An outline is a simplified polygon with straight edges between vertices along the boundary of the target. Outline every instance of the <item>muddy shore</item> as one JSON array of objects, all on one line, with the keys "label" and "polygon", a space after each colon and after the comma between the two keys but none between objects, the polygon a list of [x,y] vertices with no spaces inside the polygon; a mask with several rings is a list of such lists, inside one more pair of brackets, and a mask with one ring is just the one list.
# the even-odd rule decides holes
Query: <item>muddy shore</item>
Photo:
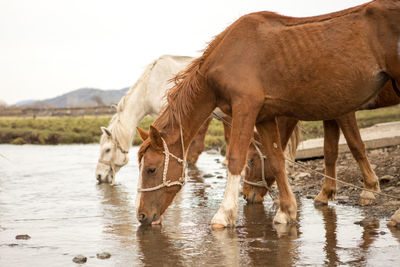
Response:
[{"label": "muddy shore", "polygon": [[[400,196],[400,146],[395,146],[391,147],[366,151],[367,155],[374,170],[380,181],[381,192],[395,196]],[[338,184],[338,192],[335,201],[343,205],[357,207],[361,209],[367,217],[389,219],[396,210],[400,208],[400,200],[391,198],[385,196],[377,195],[375,200],[370,206],[360,206],[360,190],[348,187],[344,185]],[[323,176],[301,167],[295,165],[293,175],[289,176],[292,190],[297,197],[305,197],[314,199],[321,190],[323,182]],[[358,165],[350,153],[344,153],[339,156],[337,163],[337,175],[338,179],[363,187],[363,178]],[[324,173],[324,158],[299,162],[306,165],[312,169]]]}]

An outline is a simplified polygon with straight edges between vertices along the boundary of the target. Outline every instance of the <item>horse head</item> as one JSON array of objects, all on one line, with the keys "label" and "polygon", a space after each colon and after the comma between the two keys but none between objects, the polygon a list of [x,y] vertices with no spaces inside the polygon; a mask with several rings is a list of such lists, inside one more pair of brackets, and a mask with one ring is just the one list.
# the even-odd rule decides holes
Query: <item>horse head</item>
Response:
[{"label": "horse head", "polygon": [[119,169],[128,163],[128,150],[122,148],[120,144],[116,138],[108,128],[100,127],[103,133],[100,140],[100,157],[96,169],[96,177],[99,183],[114,183],[115,176]]},{"label": "horse head", "polygon": [[266,168],[266,160],[264,156],[258,148],[256,148],[254,144],[251,144],[248,151],[247,162],[247,167],[245,172],[245,176],[243,184],[242,189],[243,198],[246,200],[248,204],[261,203],[263,202],[264,198],[268,191],[268,188],[274,183],[275,179],[269,175],[267,175]]},{"label": "horse head", "polygon": [[138,153],[139,169],[140,175],[138,183],[138,190],[136,202],[137,214],[138,220],[143,224],[161,224],[163,214],[183,185],[184,181],[186,160],[175,155],[182,154],[181,142],[174,143],[168,147],[164,138],[167,138],[154,127],[150,126],[149,133],[139,128],[138,129],[139,133],[143,141]]}]

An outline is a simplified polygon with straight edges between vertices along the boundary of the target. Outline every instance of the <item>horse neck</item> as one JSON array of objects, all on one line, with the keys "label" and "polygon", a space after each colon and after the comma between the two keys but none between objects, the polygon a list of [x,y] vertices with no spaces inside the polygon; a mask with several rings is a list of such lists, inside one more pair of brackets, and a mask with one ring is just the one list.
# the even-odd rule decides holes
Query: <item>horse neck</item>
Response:
[{"label": "horse neck", "polygon": [[118,110],[116,122],[113,126],[119,128],[120,135],[124,135],[128,139],[128,143],[131,144],[134,136],[136,132],[136,127],[141,120],[149,113],[147,106],[149,106],[145,102],[145,92],[141,83],[135,86],[129,90],[134,90],[130,93],[128,92],[121,101],[124,101],[123,107],[120,111],[120,107],[119,105]]},{"label": "horse neck", "polygon": [[[171,151],[177,155],[182,155],[182,143],[181,139],[180,128],[182,128],[185,153],[187,153],[189,145],[200,128],[216,107],[216,103],[214,94],[207,88],[204,88],[203,92],[200,93],[193,98],[193,107],[186,115],[181,117],[181,124],[176,120],[167,124],[163,129],[162,132],[165,133],[165,139],[167,144],[171,146]],[[178,117],[175,118],[179,119]]]}]

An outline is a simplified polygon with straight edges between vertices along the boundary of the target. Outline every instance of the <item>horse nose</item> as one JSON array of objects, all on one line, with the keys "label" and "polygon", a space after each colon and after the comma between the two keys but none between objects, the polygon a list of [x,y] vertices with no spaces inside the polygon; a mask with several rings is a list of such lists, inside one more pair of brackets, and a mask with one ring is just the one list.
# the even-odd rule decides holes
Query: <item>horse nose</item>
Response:
[{"label": "horse nose", "polygon": [[147,219],[145,214],[143,213],[142,213],[138,215],[138,218],[139,222],[143,224],[146,223]]},{"label": "horse nose", "polygon": [[98,174],[96,177],[99,182],[101,182],[101,174]]}]

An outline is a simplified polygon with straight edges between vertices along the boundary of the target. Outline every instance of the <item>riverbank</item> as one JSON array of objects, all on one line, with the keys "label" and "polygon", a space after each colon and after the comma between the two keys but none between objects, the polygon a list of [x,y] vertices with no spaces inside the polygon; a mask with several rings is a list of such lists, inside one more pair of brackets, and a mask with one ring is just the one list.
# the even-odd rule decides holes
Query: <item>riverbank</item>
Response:
[{"label": "riverbank", "polygon": [[[101,135],[100,126],[108,126],[111,116],[85,116],[83,117],[49,117],[27,118],[14,118],[0,117],[0,143],[7,144],[69,144],[78,143],[82,144],[93,143],[98,143]],[[400,121],[400,105],[391,107],[374,110],[357,112],[357,118],[360,128],[368,127],[378,123],[396,121]],[[225,143],[222,123],[213,119],[210,125],[205,141],[206,149],[223,147]],[[323,137],[323,128],[321,120],[314,122],[303,122],[302,126],[303,140],[319,137]],[[153,121],[152,117],[145,117],[138,126],[146,130]],[[141,143],[140,137],[136,134],[133,144],[137,145]]]}]

